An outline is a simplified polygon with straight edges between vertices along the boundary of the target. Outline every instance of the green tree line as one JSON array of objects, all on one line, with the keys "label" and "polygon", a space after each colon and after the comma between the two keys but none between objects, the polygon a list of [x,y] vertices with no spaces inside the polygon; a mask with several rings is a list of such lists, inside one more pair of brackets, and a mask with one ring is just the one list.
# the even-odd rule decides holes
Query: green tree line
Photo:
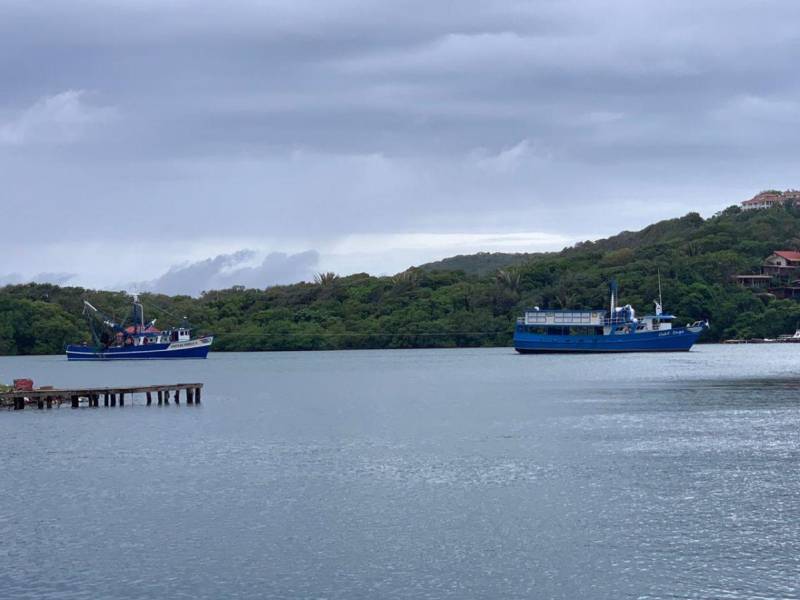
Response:
[{"label": "green tree line", "polygon": [[[800,323],[800,303],[757,294],[734,285],[733,274],[756,272],[764,258],[777,249],[800,249],[800,208],[790,205],[745,213],[735,206],[705,220],[696,212],[602,240],[582,242],[560,252],[513,256],[506,264],[500,254],[491,257],[492,272],[486,273],[487,254],[458,258],[459,270],[446,270],[447,261],[380,278],[361,273],[340,278],[332,273],[320,274],[315,281],[256,289],[238,287],[204,292],[200,297],[141,294],[147,319],[158,318],[158,325],[176,325],[186,316],[197,332],[216,334],[215,350],[323,350],[334,349],[489,346],[510,345],[515,318],[527,307],[595,308],[607,305],[609,280],[619,281],[621,302],[632,304],[640,313],[649,312],[658,293],[658,273],[661,277],[665,308],[685,322],[708,318],[711,323],[705,342],[731,338],[770,337],[792,332]],[[0,287],[0,354],[42,354],[63,352],[64,344],[92,340],[81,312],[84,299],[120,320],[129,313],[131,298],[125,293],[41,284]]]}]

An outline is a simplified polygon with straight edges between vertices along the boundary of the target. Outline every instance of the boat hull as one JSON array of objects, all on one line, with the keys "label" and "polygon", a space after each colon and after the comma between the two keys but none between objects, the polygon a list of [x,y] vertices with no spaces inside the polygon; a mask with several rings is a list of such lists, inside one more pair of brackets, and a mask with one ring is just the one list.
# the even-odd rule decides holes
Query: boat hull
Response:
[{"label": "boat hull", "polygon": [[135,346],[126,346],[101,349],[78,345],[69,345],[66,350],[68,360],[73,361],[141,360],[164,359],[205,359],[213,341],[213,335],[193,340],[163,344],[151,344]]},{"label": "boat hull", "polygon": [[622,335],[550,335],[531,333],[516,329],[514,337],[514,346],[518,353],[608,353],[631,352],[673,352],[690,350],[702,331],[704,327],[682,327],[669,330],[626,334]]}]

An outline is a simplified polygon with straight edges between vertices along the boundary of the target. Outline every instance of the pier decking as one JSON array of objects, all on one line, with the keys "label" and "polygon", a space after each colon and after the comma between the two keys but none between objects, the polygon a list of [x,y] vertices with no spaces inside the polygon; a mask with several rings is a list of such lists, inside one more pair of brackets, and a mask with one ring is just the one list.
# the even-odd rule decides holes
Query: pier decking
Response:
[{"label": "pier decking", "polygon": [[151,405],[156,401],[158,405],[169,405],[171,400],[179,406],[182,392],[187,405],[200,404],[203,383],[179,383],[173,384],[131,387],[65,388],[37,388],[33,390],[17,390],[0,393],[0,407],[15,410],[22,410],[28,405],[34,405],[39,409],[49,409],[68,403],[72,408],[87,407],[99,407],[101,396],[105,407],[125,406],[126,401],[133,403],[137,395],[144,398],[146,405]]}]

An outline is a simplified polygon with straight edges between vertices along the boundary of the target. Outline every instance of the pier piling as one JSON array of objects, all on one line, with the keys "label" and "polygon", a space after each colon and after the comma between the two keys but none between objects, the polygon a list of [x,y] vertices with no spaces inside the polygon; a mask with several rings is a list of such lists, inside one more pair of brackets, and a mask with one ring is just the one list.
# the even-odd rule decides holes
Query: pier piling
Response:
[{"label": "pier piling", "polygon": [[181,393],[185,393],[186,404],[192,405],[200,404],[202,383],[181,383],[173,384],[135,387],[54,389],[50,387],[30,390],[17,390],[0,393],[0,408],[23,410],[27,403],[41,410],[46,408],[51,409],[55,403],[57,407],[68,400],[71,407],[76,408],[83,406],[95,408],[100,407],[100,397],[103,396],[103,405],[107,407],[116,407],[118,399],[120,408],[125,406],[126,394],[130,404],[135,404],[137,394],[144,398],[144,404],[150,407],[153,403],[155,393],[158,405],[170,405],[170,394],[176,405],[180,405]]}]

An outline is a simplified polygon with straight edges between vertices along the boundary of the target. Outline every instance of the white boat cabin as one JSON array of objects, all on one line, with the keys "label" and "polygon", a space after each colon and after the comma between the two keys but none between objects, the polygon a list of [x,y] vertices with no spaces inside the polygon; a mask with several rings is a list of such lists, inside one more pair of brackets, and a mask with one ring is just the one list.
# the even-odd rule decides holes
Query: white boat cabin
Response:
[{"label": "white boat cabin", "polygon": [[661,315],[647,315],[638,320],[637,327],[637,331],[659,331],[672,329],[672,321],[675,316],[663,314]]},{"label": "white boat cabin", "polygon": [[520,325],[524,325],[526,330],[531,333],[557,333],[557,328],[566,334],[586,334],[619,335],[631,333],[639,333],[671,330],[672,326],[673,315],[665,314],[655,314],[637,318],[634,309],[629,305],[621,307],[616,307],[612,313],[605,310],[542,310],[537,307],[526,311],[523,318],[518,320]]},{"label": "white boat cabin", "polygon": [[188,328],[178,328],[164,331],[147,331],[130,335],[127,339],[128,341],[124,341],[123,334],[119,333],[117,337],[118,344],[128,343],[137,346],[153,344],[168,344],[174,342],[182,342],[191,340],[191,330]]}]

